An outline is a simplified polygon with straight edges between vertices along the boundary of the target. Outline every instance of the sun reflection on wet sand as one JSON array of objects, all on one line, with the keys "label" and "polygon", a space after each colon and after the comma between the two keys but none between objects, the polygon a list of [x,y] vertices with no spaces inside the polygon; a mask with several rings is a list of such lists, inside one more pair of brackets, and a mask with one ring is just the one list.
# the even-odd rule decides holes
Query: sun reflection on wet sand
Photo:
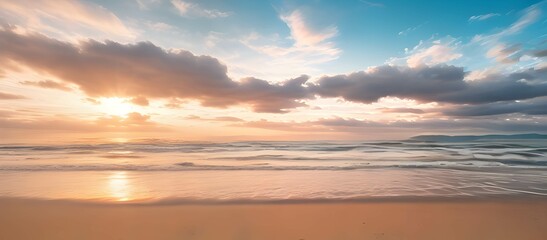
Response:
[{"label": "sun reflection on wet sand", "polygon": [[132,199],[131,192],[131,188],[130,181],[127,176],[127,173],[124,171],[117,171],[119,172],[115,172],[108,177],[108,182],[109,186],[110,194],[111,197],[118,201],[127,201]]}]

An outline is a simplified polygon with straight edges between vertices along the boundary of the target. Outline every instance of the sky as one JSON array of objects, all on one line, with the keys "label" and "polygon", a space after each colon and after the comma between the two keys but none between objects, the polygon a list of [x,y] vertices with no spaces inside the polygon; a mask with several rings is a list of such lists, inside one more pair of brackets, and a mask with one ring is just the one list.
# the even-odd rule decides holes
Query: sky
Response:
[{"label": "sky", "polygon": [[104,139],[118,141],[145,138],[193,141],[294,140],[368,140],[401,139],[423,134],[547,133],[547,1],[508,0],[498,1],[431,1],[359,0],[337,1],[149,0],[94,1],[0,0],[0,129],[3,142],[69,141]]}]

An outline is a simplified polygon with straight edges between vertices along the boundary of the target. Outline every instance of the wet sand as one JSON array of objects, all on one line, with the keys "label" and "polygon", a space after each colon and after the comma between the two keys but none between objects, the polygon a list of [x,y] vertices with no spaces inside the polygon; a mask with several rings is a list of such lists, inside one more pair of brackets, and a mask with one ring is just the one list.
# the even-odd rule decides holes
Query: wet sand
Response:
[{"label": "wet sand", "polygon": [[480,200],[450,201],[407,201],[348,203],[281,203],[259,204],[150,204],[143,205],[125,204],[91,203],[5,198],[0,200],[0,239],[205,239],[218,240],[222,239],[261,240],[276,239],[283,240],[296,239],[316,240],[327,239],[339,240],[348,239],[421,239],[448,239],[542,240],[547,239],[547,199],[543,198],[528,200]]}]

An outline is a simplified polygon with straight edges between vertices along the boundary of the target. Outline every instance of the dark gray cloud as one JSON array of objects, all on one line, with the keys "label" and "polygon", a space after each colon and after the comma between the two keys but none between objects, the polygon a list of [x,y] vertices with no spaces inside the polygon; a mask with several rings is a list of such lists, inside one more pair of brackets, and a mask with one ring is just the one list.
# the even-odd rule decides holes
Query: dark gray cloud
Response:
[{"label": "dark gray cloud", "polygon": [[359,134],[374,132],[415,131],[415,132],[432,131],[461,133],[462,132],[533,132],[542,133],[547,132],[547,126],[544,118],[524,120],[519,121],[493,118],[485,119],[434,119],[414,121],[405,121],[401,120],[390,122],[379,122],[346,118],[335,117],[333,118],[322,118],[314,121],[298,122],[277,122],[265,120],[247,122],[234,125],[239,126],[259,128],[273,130],[295,132],[293,131],[314,132],[343,132]]},{"label": "dark gray cloud", "polygon": [[134,44],[121,44],[113,41],[99,42],[92,40],[85,41],[75,44],[60,41],[37,34],[20,35],[9,29],[0,30],[0,66],[6,65],[11,61],[51,74],[67,82],[75,84],[90,97],[110,97],[115,96],[126,97],[163,98],[196,99],[206,106],[217,107],[224,107],[241,104],[249,105],[257,112],[283,112],[288,109],[304,105],[297,100],[314,97],[303,85],[308,79],[306,75],[278,84],[272,84],[264,80],[253,78],[247,78],[238,83],[227,76],[227,67],[214,58],[207,56],[196,56],[186,51],[165,50],[149,42],[141,42]]},{"label": "dark gray cloud", "polygon": [[365,103],[372,103],[383,97],[394,97],[414,99],[423,102],[438,102],[458,104],[477,104],[504,101],[528,99],[547,95],[547,69],[531,69],[521,72],[508,75],[490,75],[484,79],[473,81],[464,81],[465,71],[460,67],[441,65],[412,68],[392,66],[381,66],[370,72],[358,72],[346,75],[328,76],[320,78],[316,85],[309,85],[317,94],[323,97],[340,97],[349,101]]},{"label": "dark gray cloud", "polygon": [[425,111],[421,109],[411,108],[381,108],[377,109],[380,110],[385,113],[408,113],[417,114],[421,114],[425,113]]},{"label": "dark gray cloud", "polygon": [[533,99],[529,101],[521,102],[498,102],[485,104],[475,105],[469,105],[465,106],[457,107],[444,111],[444,114],[451,116],[457,116],[461,117],[470,116],[485,116],[516,113],[531,115],[547,115],[547,98],[540,98],[538,99]]},{"label": "dark gray cloud", "polygon": [[536,57],[546,57],[547,55],[547,49],[542,49],[544,50],[538,50],[533,52],[533,55]]}]

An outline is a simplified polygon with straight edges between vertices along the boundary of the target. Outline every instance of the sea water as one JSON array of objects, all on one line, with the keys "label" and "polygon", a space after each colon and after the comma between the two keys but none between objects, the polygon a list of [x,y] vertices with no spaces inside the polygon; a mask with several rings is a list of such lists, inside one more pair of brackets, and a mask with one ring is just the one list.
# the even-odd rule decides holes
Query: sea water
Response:
[{"label": "sea water", "polygon": [[189,201],[193,202],[222,201],[327,201],[416,198],[444,198],[523,197],[528,196],[547,197],[547,140],[448,142],[422,142],[414,141],[330,142],[326,141],[288,142],[235,142],[227,143],[185,142],[154,140],[143,140],[123,143],[82,143],[46,145],[0,144],[0,197],[10,197],[120,201]]}]

